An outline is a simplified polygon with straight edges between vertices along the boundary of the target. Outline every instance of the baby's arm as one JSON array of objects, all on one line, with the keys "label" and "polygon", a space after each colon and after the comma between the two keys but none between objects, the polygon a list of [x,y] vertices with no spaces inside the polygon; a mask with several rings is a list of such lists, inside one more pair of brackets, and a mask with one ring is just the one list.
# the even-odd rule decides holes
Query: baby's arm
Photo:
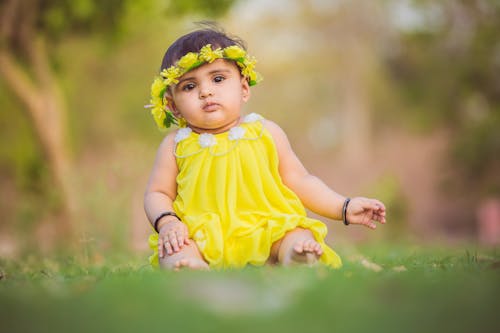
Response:
[{"label": "baby's arm", "polygon": [[[144,207],[147,216],[152,225],[157,218],[163,213],[169,211],[173,212],[173,208],[172,204],[175,199],[177,190],[176,179],[178,173],[178,169],[174,154],[174,149],[175,145],[174,140],[175,132],[167,135],[159,147],[146,190],[144,198]],[[157,226],[159,233],[159,242],[158,246],[160,259],[164,256],[164,248],[169,255],[174,252],[178,252],[185,244],[188,244],[188,231],[186,225],[180,221],[174,216],[165,216],[160,219]]]},{"label": "baby's arm", "polygon": [[[346,198],[334,191],[318,178],[310,174],[305,168],[292,149],[285,133],[278,125],[270,121],[266,120],[265,125],[270,132],[276,144],[279,160],[279,171],[284,184],[294,191],[305,206],[312,211],[323,216],[333,219],[338,220],[342,219],[342,209]],[[357,224],[361,224],[373,229],[377,226],[372,221],[378,221],[385,224],[385,207],[379,200],[358,197],[352,199],[349,204],[347,211],[347,218],[350,223]]]}]

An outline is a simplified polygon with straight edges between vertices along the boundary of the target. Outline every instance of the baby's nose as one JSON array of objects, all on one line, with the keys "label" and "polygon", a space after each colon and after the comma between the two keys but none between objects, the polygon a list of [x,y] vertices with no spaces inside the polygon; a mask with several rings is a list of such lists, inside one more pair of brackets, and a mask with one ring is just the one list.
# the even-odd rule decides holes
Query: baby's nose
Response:
[{"label": "baby's nose", "polygon": [[208,98],[206,97],[212,96],[212,90],[207,86],[203,86],[205,87],[201,87],[199,97],[203,99],[204,98]]}]

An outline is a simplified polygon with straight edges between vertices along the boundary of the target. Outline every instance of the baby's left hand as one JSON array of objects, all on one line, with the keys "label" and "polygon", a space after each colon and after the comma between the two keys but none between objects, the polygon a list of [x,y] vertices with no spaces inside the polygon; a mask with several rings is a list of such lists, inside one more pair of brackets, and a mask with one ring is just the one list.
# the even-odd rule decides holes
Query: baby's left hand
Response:
[{"label": "baby's left hand", "polygon": [[362,197],[356,197],[352,198],[348,205],[346,214],[347,220],[350,224],[360,224],[372,229],[376,229],[376,225],[374,222],[376,221],[382,224],[386,224],[386,209],[384,205],[381,201],[375,199],[371,199]]}]

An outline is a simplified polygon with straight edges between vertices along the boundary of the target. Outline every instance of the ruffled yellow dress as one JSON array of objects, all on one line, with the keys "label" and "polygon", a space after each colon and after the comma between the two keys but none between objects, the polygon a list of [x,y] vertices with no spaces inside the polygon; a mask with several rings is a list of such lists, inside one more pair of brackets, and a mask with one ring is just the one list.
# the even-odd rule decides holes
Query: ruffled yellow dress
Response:
[{"label": "ruffled yellow dress", "polygon": [[[189,237],[195,241],[204,258],[211,268],[236,268],[248,265],[264,265],[269,256],[272,244],[283,237],[285,233],[299,227],[311,230],[317,242],[320,243],[324,252],[318,261],[335,269],[342,265],[340,257],[323,242],[328,231],[325,224],[315,219],[308,218],[301,202],[295,193],[283,184],[278,169],[278,155],[272,136],[263,125],[261,116],[254,113],[246,116],[241,124],[224,133],[216,134],[197,134],[186,128],[179,129],[175,138],[176,146],[175,153],[179,171],[177,178],[177,196],[172,206],[176,213],[188,227]],[[152,266],[158,266],[158,236],[156,232],[149,237],[149,245],[154,252],[150,259]]]}]

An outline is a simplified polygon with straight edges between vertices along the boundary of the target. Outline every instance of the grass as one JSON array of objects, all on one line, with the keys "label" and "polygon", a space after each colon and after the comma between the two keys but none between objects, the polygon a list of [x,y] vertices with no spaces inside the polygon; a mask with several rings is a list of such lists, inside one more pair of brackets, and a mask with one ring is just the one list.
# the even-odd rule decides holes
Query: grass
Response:
[{"label": "grass", "polygon": [[359,249],[352,255],[347,255],[342,270],[330,270],[322,267],[312,268],[250,267],[242,270],[205,272],[171,272],[151,270],[141,258],[111,259],[104,263],[84,265],[74,258],[45,259],[29,258],[23,261],[0,261],[0,326],[2,332],[217,332],[421,332],[497,332],[500,327],[497,316],[500,308],[500,255],[497,250],[457,249],[434,249],[414,247],[373,246]]}]

